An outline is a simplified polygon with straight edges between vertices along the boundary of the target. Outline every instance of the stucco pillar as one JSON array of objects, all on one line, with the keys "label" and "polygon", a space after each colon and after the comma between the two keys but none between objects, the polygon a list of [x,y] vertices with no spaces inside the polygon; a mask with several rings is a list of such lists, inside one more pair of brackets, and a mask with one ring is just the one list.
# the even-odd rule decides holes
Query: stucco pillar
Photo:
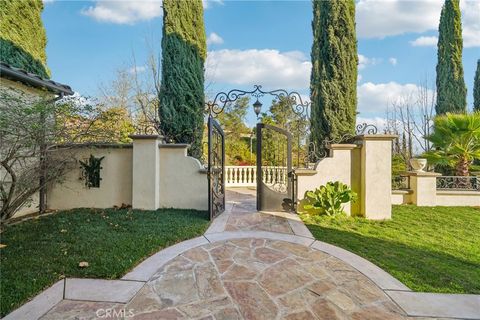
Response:
[{"label": "stucco pillar", "polygon": [[358,214],[368,219],[378,220],[391,218],[392,195],[391,178],[391,165],[392,141],[398,137],[395,135],[382,135],[365,135],[357,136],[357,142],[361,145],[360,156],[360,186]]},{"label": "stucco pillar", "polygon": [[441,175],[440,173],[430,172],[414,172],[410,172],[402,173],[402,175],[409,176],[409,187],[412,191],[411,197],[412,203],[418,206],[436,206],[436,177]]},{"label": "stucco pillar", "polygon": [[134,209],[155,210],[159,208],[160,204],[160,199],[159,168],[160,164],[159,147],[160,136],[156,135],[132,135],[131,137],[133,141],[133,156],[132,191],[132,206]]}]

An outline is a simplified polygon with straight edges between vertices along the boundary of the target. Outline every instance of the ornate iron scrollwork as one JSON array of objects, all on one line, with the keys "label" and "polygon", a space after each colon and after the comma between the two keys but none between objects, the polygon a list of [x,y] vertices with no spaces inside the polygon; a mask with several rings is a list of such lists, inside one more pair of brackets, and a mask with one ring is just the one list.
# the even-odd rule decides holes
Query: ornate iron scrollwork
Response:
[{"label": "ornate iron scrollwork", "polygon": [[214,117],[219,114],[222,113],[227,104],[236,101],[240,98],[246,96],[250,96],[258,98],[268,95],[278,99],[287,98],[293,102],[293,110],[296,115],[307,115],[309,111],[310,102],[302,100],[301,95],[295,91],[289,92],[283,89],[279,89],[270,91],[263,91],[261,85],[254,85],[254,90],[248,91],[233,89],[227,92],[221,92],[217,94],[213,100],[206,103],[207,112]]},{"label": "ornate iron scrollwork", "polygon": [[100,182],[102,179],[100,176],[100,172],[102,168],[101,166],[101,162],[105,157],[96,158],[91,154],[87,161],[79,161],[81,166],[82,172],[82,176],[85,181],[85,186],[89,188],[100,188]]},{"label": "ornate iron scrollwork", "polygon": [[222,129],[218,123],[211,117],[208,118],[208,166],[209,192],[209,206],[210,218],[213,219],[225,210],[225,157],[224,134]]},{"label": "ornate iron scrollwork", "polygon": [[480,184],[479,177],[475,176],[439,176],[436,180],[436,184],[437,190],[463,190],[480,191]]}]

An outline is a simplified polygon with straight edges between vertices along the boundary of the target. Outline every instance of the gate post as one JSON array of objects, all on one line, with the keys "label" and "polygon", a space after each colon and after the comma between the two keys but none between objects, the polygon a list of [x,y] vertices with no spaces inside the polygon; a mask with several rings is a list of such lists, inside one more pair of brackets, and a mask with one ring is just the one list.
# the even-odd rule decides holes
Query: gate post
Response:
[{"label": "gate post", "polygon": [[159,150],[158,146],[161,136],[157,135],[133,135],[129,137],[133,139],[132,184],[132,206],[134,209],[155,210],[159,208],[160,202],[159,165],[160,167]]},{"label": "gate post", "polygon": [[365,135],[357,136],[357,141],[361,144],[359,169],[358,164],[355,170],[360,170],[360,175],[359,214],[368,219],[374,219],[378,220],[391,218],[391,209],[392,203],[391,198],[392,194],[391,177],[391,165],[392,141],[398,137],[395,135],[382,135],[376,134],[374,135]]}]

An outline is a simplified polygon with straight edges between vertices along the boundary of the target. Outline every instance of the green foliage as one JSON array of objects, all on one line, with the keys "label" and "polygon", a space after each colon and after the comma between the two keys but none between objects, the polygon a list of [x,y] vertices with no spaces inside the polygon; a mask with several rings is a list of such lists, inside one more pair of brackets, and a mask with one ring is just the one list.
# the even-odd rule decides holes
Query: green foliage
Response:
[{"label": "green foliage", "polygon": [[[268,112],[262,114],[262,122],[271,125],[288,130],[292,135],[292,156],[293,166],[298,166],[302,165],[306,158],[307,148],[305,135],[307,131],[309,122],[305,115],[294,112],[295,108],[295,101],[286,97],[282,97],[273,100]],[[265,151],[264,154],[268,163],[274,163],[274,158],[278,158],[278,154],[274,149],[286,150],[287,141],[283,135],[270,132],[265,132],[263,147]],[[271,159],[268,159],[269,155]]]},{"label": "green foliage", "polygon": [[402,179],[400,176],[401,173],[407,171],[407,166],[405,160],[402,155],[398,154],[394,154],[393,156],[392,154],[392,186],[395,190],[403,186]]},{"label": "green foliage", "polygon": [[474,111],[480,111],[480,59],[478,59],[477,62],[477,66],[474,80],[473,93],[474,102],[473,103],[473,107]]},{"label": "green foliage", "polygon": [[401,155],[397,154],[396,154],[392,156],[392,176],[397,176],[402,172],[408,171],[407,170],[407,166],[404,159]]},{"label": "green foliage", "polygon": [[348,186],[338,181],[334,182],[329,182],[325,185],[312,191],[307,191],[303,199],[300,204],[299,213],[306,213],[316,215],[323,215],[334,216],[342,214],[346,214],[343,209],[343,204],[347,203],[351,201],[356,201],[357,197],[356,193],[351,190]]},{"label": "green foliage", "polygon": [[475,159],[480,159],[480,112],[476,112],[469,114],[452,114],[448,113],[442,116],[437,116],[434,120],[433,133],[425,138],[432,143],[432,150],[423,155],[431,164],[455,168],[457,176],[464,176],[468,175],[470,166]]},{"label": "green foliage", "polygon": [[[251,129],[246,126],[246,115],[250,106],[248,97],[243,97],[232,103],[227,104],[223,112],[219,114],[217,119],[224,129],[226,142],[225,143],[226,165],[243,165],[247,164],[252,165],[255,163],[255,157],[253,153],[250,153],[250,138],[253,133]],[[255,146],[253,140],[251,145]]]},{"label": "green foliage", "polygon": [[163,5],[164,12],[163,21],[162,58],[162,77],[160,93],[160,129],[167,139],[174,142],[187,143],[191,145],[189,152],[192,156],[200,158],[202,154],[202,140],[204,116],[204,63],[206,56],[206,38],[203,19],[203,8],[201,0],[180,1],[174,0],[164,0]]},{"label": "green foliage", "polygon": [[[4,227],[2,234],[2,243],[7,246],[1,249],[0,259],[2,275],[0,279],[0,316],[5,315],[57,281],[66,277],[116,279],[120,278],[140,262],[163,248],[200,235],[204,233],[209,223],[207,212],[192,210],[162,209],[158,211],[101,209],[75,209]],[[78,268],[79,261],[88,261],[89,268]]]},{"label": "green foliage", "polygon": [[47,58],[45,50],[47,41],[46,32],[41,20],[41,15],[43,8],[43,4],[42,0],[14,0],[10,1],[2,1],[0,7],[0,53],[1,61],[13,66],[17,67],[44,77],[49,77],[49,72],[46,63]]},{"label": "green foliage", "polygon": [[77,142],[100,142],[123,143],[131,143],[129,136],[135,132],[135,128],[132,119],[130,118],[126,109],[122,107],[116,107],[106,108],[98,106],[92,106],[89,113],[82,112],[82,113],[72,110],[72,112],[63,112],[57,115],[59,121],[65,123],[68,131],[69,137],[65,137],[67,141],[74,140]]},{"label": "green foliage", "polygon": [[464,79],[464,74],[462,62],[463,41],[462,37],[461,14],[459,4],[459,0],[445,0],[441,13],[439,28],[439,32],[438,49],[437,53],[438,59],[436,70],[436,78],[437,96],[436,113],[440,115],[448,112],[457,113],[462,113],[466,112],[466,97],[467,91]]},{"label": "green foliage", "polygon": [[392,220],[376,221],[350,217],[340,218],[333,218],[326,216],[318,216],[302,215],[301,217],[316,239],[335,245],[360,255],[385,270],[413,290],[419,292],[434,292],[480,294],[480,223],[480,209],[471,207],[420,207],[408,205],[392,206]]},{"label": "green foliage", "polygon": [[357,66],[358,62],[355,23],[355,0],[331,1],[313,0],[313,44],[311,54],[312,65],[311,82],[310,86],[312,107],[311,116],[312,141],[321,146],[321,142],[326,138],[338,141],[344,134],[354,134],[356,118],[356,111],[357,99],[356,95],[357,81]]}]

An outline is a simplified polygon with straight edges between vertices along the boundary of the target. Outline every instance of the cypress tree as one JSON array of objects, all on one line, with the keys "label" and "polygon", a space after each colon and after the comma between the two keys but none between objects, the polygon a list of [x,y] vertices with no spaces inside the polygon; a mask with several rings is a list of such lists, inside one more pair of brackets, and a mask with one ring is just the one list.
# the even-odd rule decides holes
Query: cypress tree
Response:
[{"label": "cypress tree", "polygon": [[312,68],[310,88],[311,102],[311,139],[319,148],[325,138],[338,141],[344,134],[354,134],[356,118],[356,110],[357,100],[356,95],[358,58],[355,25],[355,5],[354,0],[336,1],[313,0],[313,18],[312,26],[313,32],[313,42],[311,54]]},{"label": "cypress tree", "polygon": [[463,44],[462,35],[461,16],[459,4],[459,0],[446,0],[442,8],[439,26],[438,53],[437,51],[438,59],[436,70],[437,101],[436,108],[436,113],[438,114],[466,112],[466,97],[467,91],[464,79],[464,75],[462,63],[462,58]]},{"label": "cypress tree", "polygon": [[202,154],[202,139],[204,116],[204,64],[206,57],[206,38],[204,26],[202,0],[196,0],[180,1],[176,0],[163,0],[163,9],[162,68],[162,80],[160,94],[160,127],[166,138],[177,142],[191,144],[189,155],[200,158]]},{"label": "cypress tree", "polygon": [[0,7],[0,60],[12,66],[17,67],[44,77],[49,77],[49,72],[46,63],[46,54],[45,50],[47,41],[46,32],[41,19],[41,14],[43,10],[43,4],[42,0],[18,0],[16,1],[2,1]]},{"label": "cypress tree", "polygon": [[473,107],[474,111],[480,111],[480,59],[478,59],[477,62],[477,66],[474,80],[473,93],[474,102],[473,103]]}]

